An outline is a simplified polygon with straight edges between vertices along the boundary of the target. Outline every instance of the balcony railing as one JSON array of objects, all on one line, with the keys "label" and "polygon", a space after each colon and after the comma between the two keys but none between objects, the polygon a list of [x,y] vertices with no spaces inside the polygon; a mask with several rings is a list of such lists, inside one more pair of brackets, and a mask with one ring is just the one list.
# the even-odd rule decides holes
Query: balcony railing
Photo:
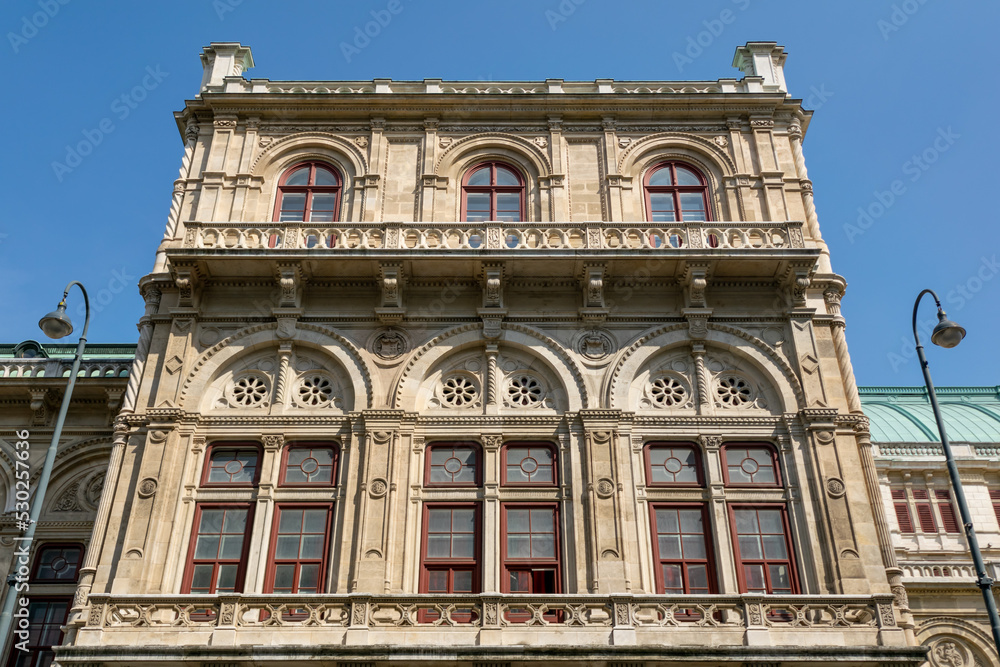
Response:
[{"label": "balcony railing", "polygon": [[[68,377],[72,369],[72,359],[34,358],[36,359],[12,359],[0,360],[0,378],[49,378]],[[81,378],[94,377],[127,377],[132,366],[132,359],[122,359],[118,360],[83,360],[77,377]]]},{"label": "balcony railing", "polygon": [[722,250],[745,249],[755,250],[800,249],[805,247],[801,221],[779,222],[688,222],[662,226],[622,223],[539,224],[490,222],[476,223],[432,223],[428,224],[386,223],[358,226],[345,224],[311,225],[307,223],[225,223],[187,222],[183,248],[240,249],[283,249],[403,251],[407,250],[524,251],[571,250],[650,250],[668,252],[691,249],[702,250]]},{"label": "balcony railing", "polygon": [[859,596],[661,595],[544,595],[524,596],[486,593],[469,595],[259,595],[255,594],[191,595],[91,595],[89,612],[76,644],[126,645],[136,643],[135,633],[141,634],[143,646],[204,644],[206,632],[235,632],[235,645],[252,644],[278,645],[294,644],[323,631],[321,643],[424,644],[444,641],[455,646],[502,642],[491,629],[533,645],[681,644],[798,646],[803,642],[833,646],[872,646],[901,644],[890,595]]}]

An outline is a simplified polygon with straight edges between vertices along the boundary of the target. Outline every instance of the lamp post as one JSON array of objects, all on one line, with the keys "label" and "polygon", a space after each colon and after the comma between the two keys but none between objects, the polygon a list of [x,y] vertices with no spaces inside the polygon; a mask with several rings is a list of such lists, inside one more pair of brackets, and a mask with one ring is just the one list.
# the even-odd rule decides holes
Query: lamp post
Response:
[{"label": "lamp post", "polygon": [[[77,348],[58,416],[31,507],[27,528],[23,536],[15,539],[20,541],[25,551],[30,551],[33,538],[54,465],[62,430],[81,363],[90,319],[89,299],[86,290],[80,282],[72,281],[67,286],[56,310],[44,316],[39,322],[39,326],[48,337],[55,339],[62,338],[73,333],[73,326],[66,312],[66,298],[73,285],[78,286],[83,294],[85,306],[85,323]],[[4,645],[12,634],[13,624],[13,611],[17,595],[12,585],[8,588],[0,618],[0,656]]]},{"label": "lamp post", "polygon": [[917,331],[917,312],[922,297],[926,294],[932,294],[937,307],[939,323],[934,327],[931,336],[932,343],[948,349],[957,346],[966,335],[964,328],[947,319],[937,295],[933,290],[925,289],[918,296],[914,305],[912,323],[917,352],[935,419],[937,424],[950,478],[977,575],[977,584],[983,595],[991,626],[992,634],[997,651],[1000,656],[1000,619],[992,590],[993,580],[987,575],[957,467],[947,435],[922,345]]}]

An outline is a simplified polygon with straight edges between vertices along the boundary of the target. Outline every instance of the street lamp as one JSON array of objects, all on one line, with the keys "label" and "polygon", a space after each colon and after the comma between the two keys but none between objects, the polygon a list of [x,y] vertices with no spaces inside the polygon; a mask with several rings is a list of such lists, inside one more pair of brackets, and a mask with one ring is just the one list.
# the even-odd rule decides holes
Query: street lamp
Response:
[{"label": "street lamp", "polygon": [[[85,324],[80,338],[62,402],[32,504],[27,527],[23,536],[14,539],[23,543],[29,552],[54,465],[62,430],[81,363],[90,321],[89,299],[86,290],[80,282],[72,281],[67,286],[56,310],[41,318],[38,325],[48,337],[55,339],[63,338],[73,332],[73,326],[66,312],[66,298],[73,285],[78,286],[83,294],[85,306]],[[13,586],[9,586],[0,617],[0,655],[13,627],[13,610],[17,596]]]},{"label": "street lamp", "polygon": [[931,335],[932,342],[940,347],[951,348],[959,344],[966,335],[964,328],[947,319],[937,295],[933,290],[925,289],[918,296],[914,305],[912,323],[917,352],[935,419],[937,424],[949,474],[977,575],[977,585],[982,591],[991,626],[992,634],[997,651],[1000,656],[1000,619],[992,590],[993,580],[987,575],[961,482],[958,470],[946,432],[924,352],[917,330],[917,315],[918,307],[923,296],[928,293],[932,295],[937,306],[938,323],[934,328]]}]

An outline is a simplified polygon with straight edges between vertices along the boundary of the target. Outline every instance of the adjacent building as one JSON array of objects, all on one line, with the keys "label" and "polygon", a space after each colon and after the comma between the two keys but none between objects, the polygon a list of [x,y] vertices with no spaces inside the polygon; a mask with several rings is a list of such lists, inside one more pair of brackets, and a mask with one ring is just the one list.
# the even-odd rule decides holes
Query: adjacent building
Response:
[{"label": "adjacent building", "polygon": [[[202,88],[175,117],[185,147],[164,238],[140,287],[146,305],[133,361],[80,380],[79,432],[66,433],[65,458],[93,431],[96,482],[64,459],[47,502],[73,491],[89,531],[61,534],[52,508],[39,527],[34,581],[41,592],[59,564],[63,596],[76,584],[73,600],[38,612],[37,647],[54,638],[63,613],[66,641],[55,650],[60,665],[272,665],[320,660],[329,665],[438,664],[830,664],[918,666],[927,650],[940,666],[993,665],[971,595],[949,611],[952,652],[911,594],[907,536],[895,532],[897,486],[920,513],[914,485],[898,480],[884,444],[875,445],[851,368],[839,304],[847,283],[833,271],[818,221],[801,145],[812,115],[786,89],[782,46],[755,41],[738,48],[733,63],[744,76],[713,81],[272,81],[243,75],[254,64],[249,47],[218,42],[204,48]],[[13,360],[0,383],[21,419],[40,419],[31,443],[40,458],[47,422],[36,406],[55,399],[63,369],[53,361]],[[936,538],[948,538],[942,498],[932,497]],[[939,558],[921,529],[913,559]],[[48,664],[43,653],[13,653],[14,665]],[[12,518],[2,525],[4,540],[17,534]]]}]

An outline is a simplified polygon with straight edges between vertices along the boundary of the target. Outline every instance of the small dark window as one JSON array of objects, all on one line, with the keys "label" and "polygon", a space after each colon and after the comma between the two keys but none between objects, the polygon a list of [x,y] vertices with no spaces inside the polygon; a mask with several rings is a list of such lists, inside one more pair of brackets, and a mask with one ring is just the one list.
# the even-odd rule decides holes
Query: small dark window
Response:
[{"label": "small dark window", "polygon": [[555,449],[550,444],[544,443],[509,444],[504,447],[502,455],[502,484],[508,486],[554,486],[557,482]]},{"label": "small dark window", "polygon": [[480,482],[479,467],[479,447],[470,443],[436,443],[428,446],[426,456],[425,485],[430,486],[462,486],[471,487],[478,486]]},{"label": "small dark window", "polygon": [[334,486],[336,482],[336,476],[337,450],[335,446],[327,444],[304,444],[291,444],[285,449],[280,482],[281,486]]},{"label": "small dark window", "polygon": [[260,447],[253,443],[221,444],[216,443],[210,447],[202,481],[204,486],[253,486],[258,482]]},{"label": "small dark window", "polygon": [[769,445],[756,445],[728,444],[723,447],[724,464],[723,468],[725,481],[728,486],[768,486],[772,487],[781,486],[781,479],[775,450]]},{"label": "small dark window", "polygon": [[647,445],[645,452],[647,471],[647,485],[652,486],[703,486],[699,452],[693,445],[665,443]]},{"label": "small dark window", "polygon": [[79,568],[82,562],[83,554],[83,548],[78,545],[45,545],[36,556],[34,574],[31,581],[39,583],[60,582],[72,582],[76,581]]}]

